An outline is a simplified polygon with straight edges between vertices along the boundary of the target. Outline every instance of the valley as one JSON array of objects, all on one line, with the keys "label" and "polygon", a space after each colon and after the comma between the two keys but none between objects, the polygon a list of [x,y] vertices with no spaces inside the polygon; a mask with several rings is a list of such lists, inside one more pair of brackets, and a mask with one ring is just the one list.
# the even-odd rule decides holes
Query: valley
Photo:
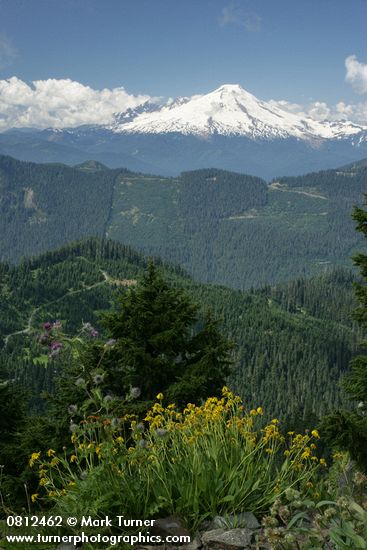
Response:
[{"label": "valley", "polygon": [[[234,369],[230,378],[231,385],[243,398],[248,407],[262,406],[284,420],[315,418],[346,402],[338,385],[349,360],[357,350],[358,330],[350,318],[350,311],[355,305],[352,287],[353,274],[349,271],[337,270],[308,280],[302,279],[282,285],[241,292],[222,286],[197,283],[181,270],[156,260],[157,265],[172,284],[185,289],[200,305],[202,312],[211,309],[215,317],[222,319],[223,332],[236,343],[233,357]],[[37,410],[44,410],[39,395],[45,391],[53,391],[53,379],[64,366],[62,358],[51,362],[37,341],[44,321],[59,319],[68,334],[77,334],[83,322],[89,322],[105,335],[99,321],[99,312],[110,309],[116,298],[141,276],[147,265],[147,259],[130,248],[110,240],[87,239],[23,262],[12,268],[0,264],[0,298],[2,305],[0,317],[0,340],[3,344],[0,354],[0,369],[32,390],[32,406]]]},{"label": "valley", "polygon": [[103,236],[128,244],[148,255],[161,256],[165,261],[181,266],[199,281],[225,284],[240,290],[322,273],[326,266],[352,268],[351,257],[362,245],[362,240],[356,233],[350,216],[354,204],[361,204],[366,187],[367,169],[363,166],[311,173],[303,176],[278,178],[269,184],[260,178],[216,169],[209,169],[183,173],[174,179],[131,172],[125,169],[109,169],[96,162],[84,163],[73,168],[62,165],[40,165],[18,161],[9,157],[0,157],[0,259],[16,263],[21,257],[34,255],[84,237]]}]

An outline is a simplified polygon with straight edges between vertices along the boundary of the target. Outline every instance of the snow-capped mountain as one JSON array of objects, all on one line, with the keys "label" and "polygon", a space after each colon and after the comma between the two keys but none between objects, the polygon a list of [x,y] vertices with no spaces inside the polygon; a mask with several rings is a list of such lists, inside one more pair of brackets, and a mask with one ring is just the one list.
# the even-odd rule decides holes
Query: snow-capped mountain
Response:
[{"label": "snow-capped mountain", "polygon": [[116,130],[123,125],[128,123],[136,119],[139,115],[151,113],[159,110],[161,106],[158,104],[147,101],[142,104],[134,108],[129,108],[125,111],[118,113],[114,114],[114,122],[110,128]]},{"label": "snow-capped mountain", "polygon": [[114,124],[107,127],[116,133],[131,134],[160,134],[177,133],[185,135],[202,136],[214,135],[233,136],[242,136],[256,140],[263,139],[267,140],[293,138],[304,140],[315,140],[348,138],[356,136],[367,129],[348,121],[330,122],[322,122],[287,112],[267,102],[260,100],[238,85],[224,85],[210,93],[190,98],[179,98],[162,106],[147,103],[133,111],[129,110],[124,114],[116,117]]},{"label": "snow-capped mountain", "polygon": [[238,85],[224,85],[211,93],[189,97],[182,97],[159,104],[147,101],[136,107],[116,114],[112,123],[100,125],[86,125],[74,128],[52,129],[27,133],[16,131],[0,134],[0,153],[38,162],[63,162],[69,164],[78,164],[91,159],[98,161],[110,167],[124,167],[136,171],[175,176],[182,171],[211,167],[230,170],[270,178],[285,175],[294,175],[346,165],[367,157],[367,127],[345,121],[318,121],[285,111],[271,102],[261,101]]}]

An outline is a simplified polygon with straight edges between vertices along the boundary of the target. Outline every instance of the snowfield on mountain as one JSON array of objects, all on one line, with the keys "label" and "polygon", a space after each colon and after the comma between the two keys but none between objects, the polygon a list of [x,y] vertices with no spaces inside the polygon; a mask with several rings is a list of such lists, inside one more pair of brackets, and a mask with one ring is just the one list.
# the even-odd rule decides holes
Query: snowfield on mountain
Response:
[{"label": "snowfield on mountain", "polygon": [[127,116],[118,116],[114,124],[107,127],[117,133],[132,133],[153,134],[176,133],[201,136],[216,134],[228,136],[244,136],[254,139],[270,139],[294,137],[302,140],[335,139],[357,136],[364,132],[367,128],[347,121],[330,122],[326,121],[318,121],[282,110],[268,102],[262,101],[243,89],[239,84],[222,86],[208,94],[179,99],[161,106],[147,103],[143,106],[135,110],[135,115],[130,111]]}]

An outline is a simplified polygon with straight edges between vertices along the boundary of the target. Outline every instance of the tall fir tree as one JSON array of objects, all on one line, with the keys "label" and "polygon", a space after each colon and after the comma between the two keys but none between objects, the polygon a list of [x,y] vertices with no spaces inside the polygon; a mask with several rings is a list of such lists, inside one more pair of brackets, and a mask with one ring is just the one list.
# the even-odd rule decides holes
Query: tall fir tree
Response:
[{"label": "tall fir tree", "polygon": [[209,314],[202,319],[198,307],[183,290],[168,283],[151,262],[142,278],[119,297],[116,309],[102,314],[101,324],[105,326],[108,336],[107,341],[90,342],[82,353],[80,362],[73,362],[67,367],[59,381],[57,393],[54,400],[54,409],[57,417],[64,416],[70,404],[77,404],[79,412],[85,414],[85,387],[98,389],[100,396],[110,401],[111,409],[119,413],[125,412],[144,413],[159,393],[163,393],[164,401],[174,403],[179,407],[189,402],[197,403],[211,395],[218,395],[230,372],[232,343],[220,333],[217,321]]},{"label": "tall fir tree", "polygon": [[[340,450],[347,451],[360,469],[367,474],[367,352],[355,357],[350,364],[350,373],[343,379],[343,386],[354,406],[354,410],[348,411],[337,411],[323,419],[321,429],[328,443]],[[355,292],[360,304],[353,316],[359,323],[363,331],[367,331],[367,254],[359,253],[354,258],[354,263],[359,267],[363,282],[355,284]],[[356,221],[356,227],[367,239],[367,210],[355,207],[352,218]],[[367,339],[361,345],[361,350],[367,350]],[[367,207],[367,195],[365,202]]]}]

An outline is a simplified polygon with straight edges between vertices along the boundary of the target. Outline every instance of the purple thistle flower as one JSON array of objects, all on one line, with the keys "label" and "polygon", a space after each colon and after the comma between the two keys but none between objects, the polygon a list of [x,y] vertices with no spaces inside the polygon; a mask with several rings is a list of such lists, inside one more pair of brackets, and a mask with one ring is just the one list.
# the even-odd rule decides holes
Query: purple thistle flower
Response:
[{"label": "purple thistle flower", "polygon": [[45,330],[50,331],[52,328],[52,324],[49,322],[44,322],[46,323],[42,323],[44,324],[42,325]]},{"label": "purple thistle flower", "polygon": [[51,343],[51,350],[53,351],[60,350],[63,346],[63,344],[62,343],[58,341],[55,341]]},{"label": "purple thistle flower", "polygon": [[97,330],[95,329],[91,329],[89,333],[92,338],[96,338],[98,335],[99,334]]}]

